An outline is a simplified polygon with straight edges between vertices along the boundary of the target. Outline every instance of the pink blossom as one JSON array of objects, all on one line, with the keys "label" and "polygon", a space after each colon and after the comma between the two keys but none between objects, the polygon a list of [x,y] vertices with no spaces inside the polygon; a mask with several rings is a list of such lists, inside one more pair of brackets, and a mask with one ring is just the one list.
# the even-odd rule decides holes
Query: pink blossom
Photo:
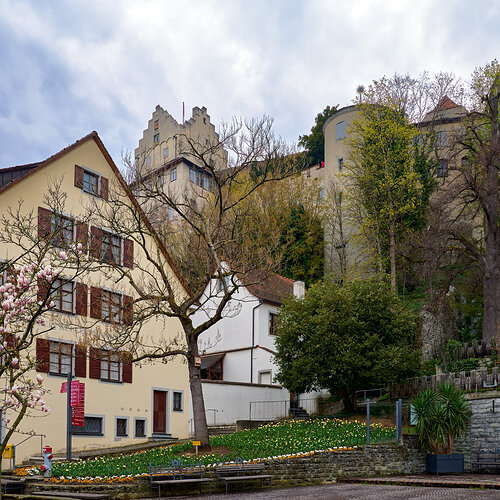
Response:
[{"label": "pink blossom", "polygon": [[37,374],[36,378],[38,383],[41,384],[42,384],[42,383],[44,379],[42,375],[38,374]]}]

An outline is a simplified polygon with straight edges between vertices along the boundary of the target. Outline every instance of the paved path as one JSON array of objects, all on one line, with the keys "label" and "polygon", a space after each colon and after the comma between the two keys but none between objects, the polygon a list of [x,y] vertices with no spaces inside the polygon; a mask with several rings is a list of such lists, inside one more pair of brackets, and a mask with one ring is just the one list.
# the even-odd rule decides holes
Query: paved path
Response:
[{"label": "paved path", "polygon": [[474,500],[491,499],[500,500],[500,490],[481,490],[462,488],[416,487],[354,484],[343,484],[339,484],[272,489],[230,494],[216,494],[200,496],[190,496],[174,497],[178,499],[205,500],[215,499],[226,500],[252,500],[256,499],[269,500],[338,500],[383,500],[388,499],[401,500],[424,499],[455,500]]}]

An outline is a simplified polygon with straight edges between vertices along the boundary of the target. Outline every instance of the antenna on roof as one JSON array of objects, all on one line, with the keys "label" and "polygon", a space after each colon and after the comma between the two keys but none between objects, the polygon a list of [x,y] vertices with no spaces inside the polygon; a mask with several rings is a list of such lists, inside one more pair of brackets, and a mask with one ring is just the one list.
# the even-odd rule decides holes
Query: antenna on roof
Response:
[{"label": "antenna on roof", "polygon": [[185,116],[185,106],[183,101],[182,106],[182,123],[184,126]]}]

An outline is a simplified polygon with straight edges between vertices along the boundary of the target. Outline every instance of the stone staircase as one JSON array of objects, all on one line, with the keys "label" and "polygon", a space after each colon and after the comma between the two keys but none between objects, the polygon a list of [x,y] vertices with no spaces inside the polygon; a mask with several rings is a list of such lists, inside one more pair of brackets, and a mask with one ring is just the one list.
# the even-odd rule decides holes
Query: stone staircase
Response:
[{"label": "stone staircase", "polygon": [[210,436],[220,435],[231,434],[235,432],[236,432],[236,425],[221,425],[217,426],[210,426],[208,427],[208,431]]},{"label": "stone staircase", "polygon": [[289,412],[290,416],[291,417],[297,419],[306,419],[310,418],[308,413],[304,408],[300,407],[295,407],[297,408],[290,408]]}]

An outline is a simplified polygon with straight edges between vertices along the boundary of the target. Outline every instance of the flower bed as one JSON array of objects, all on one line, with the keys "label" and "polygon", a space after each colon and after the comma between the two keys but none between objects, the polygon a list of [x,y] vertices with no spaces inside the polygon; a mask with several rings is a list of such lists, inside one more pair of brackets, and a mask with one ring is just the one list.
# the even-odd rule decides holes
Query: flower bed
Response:
[{"label": "flower bed", "polygon": [[[79,462],[53,464],[53,482],[111,483],[131,481],[136,477],[147,475],[149,465],[161,465],[170,464],[171,460],[179,459],[186,464],[200,462],[207,466],[212,466],[216,463],[233,461],[237,456],[249,461],[270,458],[288,458],[323,451],[334,452],[366,444],[366,425],[356,421],[344,421],[336,419],[314,419],[316,420],[293,421],[267,424],[257,429],[237,432],[229,435],[215,436],[211,438],[211,446],[216,449],[227,449],[223,454],[213,453],[197,456],[192,453],[193,447],[191,442],[146,450],[131,454],[109,457],[100,457]],[[372,443],[386,442],[395,439],[395,428],[373,423],[370,432]]]}]

